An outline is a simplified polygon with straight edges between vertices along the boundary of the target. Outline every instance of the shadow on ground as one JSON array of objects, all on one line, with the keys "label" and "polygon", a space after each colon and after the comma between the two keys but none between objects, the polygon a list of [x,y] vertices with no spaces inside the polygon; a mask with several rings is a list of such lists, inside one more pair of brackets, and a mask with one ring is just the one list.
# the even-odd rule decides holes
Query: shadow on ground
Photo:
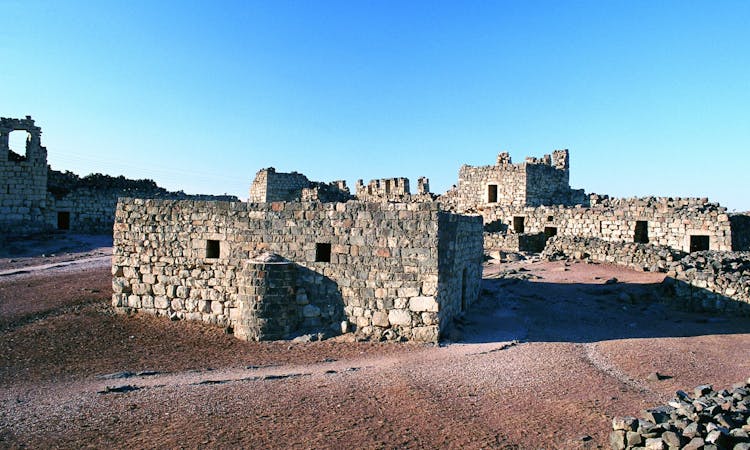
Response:
[{"label": "shadow on ground", "polygon": [[112,246],[112,235],[89,235],[60,232],[55,233],[41,234],[23,238],[13,239],[6,242],[0,248],[0,258],[23,258],[56,255],[68,253],[85,253],[99,248]]},{"label": "shadow on ground", "polygon": [[583,343],[619,339],[700,336],[705,335],[750,333],[750,320],[740,317],[685,311],[671,298],[664,293],[660,283],[647,284],[625,283],[610,284],[560,283],[514,279],[484,279],[482,286],[482,298],[463,319],[461,343],[486,343],[516,340],[528,342],[564,342]]}]

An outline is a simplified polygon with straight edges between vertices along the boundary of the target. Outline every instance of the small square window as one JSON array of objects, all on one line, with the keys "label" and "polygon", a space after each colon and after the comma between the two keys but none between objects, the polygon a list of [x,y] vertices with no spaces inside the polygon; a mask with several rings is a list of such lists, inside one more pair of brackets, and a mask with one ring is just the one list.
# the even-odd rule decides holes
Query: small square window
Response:
[{"label": "small square window", "polygon": [[330,262],[331,258],[331,243],[316,243],[315,262]]},{"label": "small square window", "polygon": [[220,240],[207,240],[206,249],[206,258],[220,258]]}]

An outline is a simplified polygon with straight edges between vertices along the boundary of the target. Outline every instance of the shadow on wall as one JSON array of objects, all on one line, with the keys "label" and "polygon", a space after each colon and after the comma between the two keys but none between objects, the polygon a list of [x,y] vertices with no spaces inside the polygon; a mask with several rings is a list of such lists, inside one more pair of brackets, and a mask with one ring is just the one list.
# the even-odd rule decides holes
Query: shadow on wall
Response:
[{"label": "shadow on wall", "polygon": [[[719,334],[739,334],[750,333],[750,320],[746,317],[738,317],[703,311],[709,305],[699,301],[686,301],[684,297],[674,297],[674,282],[647,284],[620,283],[612,284],[574,284],[535,282],[518,279],[485,280],[483,282],[481,299],[465,318],[462,343],[486,343],[519,340],[529,342],[560,342],[581,343],[634,338],[680,337]],[[705,295],[731,309],[741,302],[709,292],[696,293],[696,298]]]},{"label": "shadow on wall", "polygon": [[341,322],[346,319],[344,308],[344,301],[338,284],[330,278],[311,269],[295,264],[297,268],[297,286],[295,300],[299,310],[300,318],[300,327],[295,334],[323,333],[326,337],[341,334]]}]

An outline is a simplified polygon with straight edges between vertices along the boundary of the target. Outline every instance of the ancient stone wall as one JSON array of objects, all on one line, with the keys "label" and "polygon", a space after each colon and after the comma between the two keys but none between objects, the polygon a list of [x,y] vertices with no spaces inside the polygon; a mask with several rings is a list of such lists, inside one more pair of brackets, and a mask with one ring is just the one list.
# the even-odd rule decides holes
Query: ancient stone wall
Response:
[{"label": "ancient stone wall", "polygon": [[305,327],[341,328],[341,320],[363,337],[435,341],[454,314],[475,300],[481,278],[481,221],[479,217],[457,216],[441,211],[437,203],[312,203],[302,202],[248,203],[121,199],[116,210],[113,266],[115,294],[112,301],[116,307],[234,326],[240,315],[238,294],[249,282],[237,273],[258,252],[271,251],[300,266],[294,293]]},{"label": "ancient stone wall", "polygon": [[[48,229],[49,225],[45,222],[45,214],[47,194],[47,151],[41,144],[41,129],[35,125],[34,120],[28,116],[24,119],[0,118],[0,234],[8,234],[12,231],[20,231],[28,234]],[[9,146],[9,134],[14,131],[22,131],[27,133],[25,155],[18,155],[12,152]]]},{"label": "ancient stone wall", "polygon": [[723,207],[703,199],[661,198],[649,197],[647,198],[619,199],[600,201],[590,207],[543,206],[539,207],[485,207],[481,212],[488,229],[519,233],[544,233],[549,236],[556,235],[574,237],[592,237],[614,242],[626,242],[649,243],[666,246],[686,252],[701,250],[695,245],[706,244],[710,250],[732,251],[732,231],[728,215]]},{"label": "ancient stone wall", "polygon": [[596,238],[556,236],[548,240],[541,257],[548,260],[567,259],[587,260],[618,265],[641,271],[662,272],[668,272],[672,264],[684,257],[686,253],[664,246],[633,243],[611,242]]},{"label": "ancient stone wall", "polygon": [[676,300],[683,302],[688,309],[701,311],[724,312],[733,314],[750,315],[750,252],[719,252],[708,251],[691,254],[672,264],[668,275],[672,281],[668,283]]},{"label": "ancient stone wall", "polygon": [[356,189],[356,197],[358,200],[371,202],[433,202],[436,198],[429,190],[429,180],[424,177],[419,177],[417,190],[417,194],[411,194],[410,190],[410,186],[408,178],[401,177],[397,178],[389,178],[370,180],[366,186],[362,180],[357,180]]},{"label": "ancient stone wall", "polygon": [[569,155],[567,150],[556,150],[552,156],[546,155],[541,158],[527,158],[525,162],[518,164],[513,164],[509,154],[504,152],[498,155],[497,164],[493,166],[473,166],[465,165],[460,168],[457,186],[444,195],[442,200],[456,208],[459,212],[480,210],[485,207],[499,206],[514,207],[549,205],[573,205],[584,199],[583,192],[571,190],[569,184]]},{"label": "ancient stone wall", "polygon": [[750,252],[727,252],[705,251],[688,254],[666,246],[645,244],[609,242],[595,238],[578,238],[557,236],[548,240],[547,245],[542,254],[543,258],[550,260],[565,258],[594,261],[619,265],[642,271],[662,272],[667,274],[664,285],[668,299],[690,310],[736,313],[750,315]]},{"label": "ancient stone wall", "polygon": [[275,172],[275,168],[271,167],[266,169],[261,169],[256,175],[250,189],[248,201],[257,203],[264,202],[287,201],[300,200],[302,189],[310,187],[311,181],[304,175],[296,172],[288,173]]}]

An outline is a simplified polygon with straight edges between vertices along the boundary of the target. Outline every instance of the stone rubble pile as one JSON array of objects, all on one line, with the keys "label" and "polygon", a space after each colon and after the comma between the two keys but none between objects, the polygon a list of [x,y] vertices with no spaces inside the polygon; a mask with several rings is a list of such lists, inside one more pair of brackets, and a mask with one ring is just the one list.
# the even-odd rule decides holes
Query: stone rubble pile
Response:
[{"label": "stone rubble pile", "polygon": [[691,254],[671,265],[667,276],[679,281],[674,284],[675,296],[681,298],[690,299],[693,309],[714,310],[736,313],[750,313],[750,252],[725,252],[705,251]]},{"label": "stone rubble pile", "polygon": [[692,450],[750,450],[750,378],[745,382],[737,383],[730,389],[715,391],[709,384],[696,387],[691,395],[683,391],[677,391],[677,397],[664,405],[644,411],[643,418],[627,417],[615,417],[612,422],[613,429],[609,438],[610,447],[614,450],[646,449],[653,450],[681,449]]}]

